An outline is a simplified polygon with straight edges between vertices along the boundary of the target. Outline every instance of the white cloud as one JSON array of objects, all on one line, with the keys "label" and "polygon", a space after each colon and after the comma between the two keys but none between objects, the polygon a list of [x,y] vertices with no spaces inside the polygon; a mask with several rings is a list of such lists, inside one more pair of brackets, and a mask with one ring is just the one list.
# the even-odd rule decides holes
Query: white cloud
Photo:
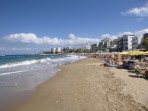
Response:
[{"label": "white cloud", "polygon": [[125,16],[128,15],[133,15],[143,17],[148,16],[148,4],[146,4],[142,7],[137,7],[130,9],[125,12],[121,12],[121,14]]},{"label": "white cloud", "polygon": [[102,40],[103,39],[107,37],[111,39],[116,39],[117,37],[118,36],[108,34],[105,34],[101,35]]},{"label": "white cloud", "polygon": [[132,32],[124,32],[117,34],[117,37],[120,37],[124,35],[134,35],[134,33]]},{"label": "white cloud", "polygon": [[107,34],[105,34],[101,35],[102,40],[103,39],[107,37],[111,39],[117,39],[117,38],[122,36],[125,35],[132,35],[134,33],[130,32],[123,32],[115,35]]},{"label": "white cloud", "polygon": [[148,33],[148,28],[145,29],[136,31],[133,33],[139,37],[143,37],[143,34]]},{"label": "white cloud", "polygon": [[[88,38],[86,38],[78,37],[71,33],[70,35],[69,33],[69,38],[67,39],[62,39],[55,37],[56,38],[52,38],[45,36],[47,37],[38,37],[34,34],[32,33],[24,34],[26,33],[22,33],[18,34],[11,34],[5,37],[5,39],[10,41],[23,43],[36,44],[47,44],[57,46],[78,46],[86,44],[90,44],[97,43],[101,40],[100,39]],[[108,34],[104,34],[99,37],[102,39],[106,37],[109,37],[111,39],[115,39],[124,35],[129,34],[127,35],[131,34],[129,35],[135,35],[141,38],[142,37],[144,33],[148,33],[148,28],[145,29],[132,32],[122,32],[115,35]],[[29,48],[25,48],[21,49],[15,48],[11,48],[11,50],[21,50],[28,51],[32,49]],[[0,48],[0,50],[2,50],[5,48]]]},{"label": "white cloud", "polygon": [[75,35],[71,33],[70,35],[69,33],[69,38],[72,39],[76,39],[76,36]]},{"label": "white cloud", "polygon": [[10,41],[17,42],[26,43],[41,44],[57,45],[64,46],[71,45],[75,45],[90,44],[99,42],[99,39],[87,38],[76,37],[74,34],[69,34],[69,38],[67,39],[61,39],[56,37],[52,38],[46,36],[44,37],[38,37],[34,34],[32,33],[24,34],[26,33],[22,33],[18,34],[11,34],[5,37],[5,39]]},{"label": "white cloud", "polygon": [[133,32],[122,32],[115,35],[105,34],[101,35],[101,37],[102,39],[106,37],[108,37],[112,39],[114,39],[120,37],[124,35],[136,35],[138,37],[142,38],[143,36],[143,34],[148,33],[148,28],[142,30],[140,30]]},{"label": "white cloud", "polygon": [[56,45],[57,43],[58,45],[61,40],[57,38],[51,38],[44,36],[46,37],[40,38],[35,35],[36,34],[31,33],[25,34],[26,33],[21,33],[19,34],[11,34],[6,37],[7,40],[15,42],[27,43],[42,44],[53,44],[51,45],[55,44]]}]

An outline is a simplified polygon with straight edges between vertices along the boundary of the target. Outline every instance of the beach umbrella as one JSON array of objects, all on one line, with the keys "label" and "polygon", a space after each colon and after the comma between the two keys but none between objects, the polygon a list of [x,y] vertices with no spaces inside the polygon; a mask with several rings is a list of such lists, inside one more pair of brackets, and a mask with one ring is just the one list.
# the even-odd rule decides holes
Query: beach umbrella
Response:
[{"label": "beach umbrella", "polygon": [[117,54],[122,55],[126,55],[128,52],[123,51],[125,52],[120,52]]},{"label": "beach umbrella", "polygon": [[145,54],[141,51],[131,51],[126,54],[128,55],[132,55],[130,56],[137,55],[141,55]]},{"label": "beach umbrella", "polygon": [[148,51],[142,53],[145,55],[148,55]]}]

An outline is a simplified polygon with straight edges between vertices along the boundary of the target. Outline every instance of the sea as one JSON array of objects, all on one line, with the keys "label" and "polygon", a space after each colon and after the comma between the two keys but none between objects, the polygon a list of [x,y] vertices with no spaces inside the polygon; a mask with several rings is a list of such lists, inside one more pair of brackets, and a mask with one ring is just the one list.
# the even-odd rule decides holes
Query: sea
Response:
[{"label": "sea", "polygon": [[5,111],[10,109],[13,107],[15,107],[20,104],[27,100],[35,93],[36,87],[52,77],[60,70],[58,66],[63,64],[67,64],[86,58],[85,56],[71,55],[54,54],[46,55],[48,54],[44,55],[0,55],[0,111]]}]

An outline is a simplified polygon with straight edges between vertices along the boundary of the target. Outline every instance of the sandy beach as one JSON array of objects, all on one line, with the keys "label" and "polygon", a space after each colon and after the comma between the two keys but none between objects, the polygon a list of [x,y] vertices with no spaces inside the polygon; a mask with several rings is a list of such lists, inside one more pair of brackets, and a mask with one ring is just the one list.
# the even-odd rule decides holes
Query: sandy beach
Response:
[{"label": "sandy beach", "polygon": [[148,111],[148,79],[133,77],[137,74],[131,73],[130,74],[127,70],[121,69],[112,68],[100,66],[101,62],[99,59],[87,58],[71,64],[62,65],[61,67],[61,71],[55,76],[49,80],[42,84],[37,88],[36,92],[31,99],[13,111],[117,111],[115,110],[122,111]]}]

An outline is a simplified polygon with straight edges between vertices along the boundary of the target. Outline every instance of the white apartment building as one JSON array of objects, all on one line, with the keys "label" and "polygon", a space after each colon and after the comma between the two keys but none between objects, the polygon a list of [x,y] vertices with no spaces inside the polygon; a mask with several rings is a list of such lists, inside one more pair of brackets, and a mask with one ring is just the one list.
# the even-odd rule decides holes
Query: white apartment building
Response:
[{"label": "white apartment building", "polygon": [[51,51],[52,53],[56,53],[56,48],[52,48]]},{"label": "white apartment building", "polygon": [[111,41],[110,39],[106,41],[106,44],[107,48],[110,48],[111,46],[112,39]]},{"label": "white apartment building", "polygon": [[132,38],[132,47],[133,51],[134,49],[138,49],[140,47],[141,41],[142,38],[136,36]]},{"label": "white apartment building", "polygon": [[55,48],[52,48],[51,51],[53,53],[61,53],[62,51],[63,50],[59,47]]},{"label": "white apartment building", "polygon": [[59,47],[56,48],[56,53],[61,53],[62,49]]},{"label": "white apartment building", "polygon": [[88,45],[83,45],[81,48],[82,51],[86,50],[90,50],[91,49],[91,45],[87,44]]},{"label": "white apartment building", "polygon": [[99,44],[99,46],[109,48],[111,47],[112,40],[107,37],[102,40],[101,41]]},{"label": "white apartment building", "polygon": [[122,39],[123,45],[123,51],[127,51],[132,50],[132,41],[135,36],[136,35],[123,35]]}]

